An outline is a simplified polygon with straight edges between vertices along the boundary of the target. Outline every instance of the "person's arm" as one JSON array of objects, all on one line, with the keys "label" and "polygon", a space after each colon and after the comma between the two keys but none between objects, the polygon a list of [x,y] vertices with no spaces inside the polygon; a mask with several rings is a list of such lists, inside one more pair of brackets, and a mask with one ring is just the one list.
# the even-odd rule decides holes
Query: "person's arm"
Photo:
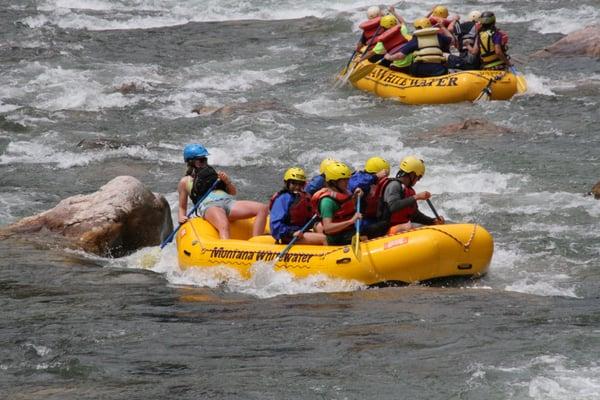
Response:
[{"label": "person's arm", "polygon": [[226,173],[222,171],[218,171],[218,176],[221,181],[225,184],[225,191],[229,194],[233,196],[237,195],[237,190]]},{"label": "person's arm", "polygon": [[497,56],[508,66],[512,66],[512,64],[505,53],[501,45],[501,39],[500,34],[494,34],[494,39],[493,37],[494,45],[494,49]]},{"label": "person's arm", "polygon": [[436,224],[436,219],[428,216],[424,214],[418,209],[417,210],[410,218],[411,222],[418,223],[424,225],[432,225]]},{"label": "person's arm", "polygon": [[178,201],[178,221],[180,225],[186,222],[188,218],[187,217],[188,192],[188,182],[191,177],[189,176],[184,176],[180,181],[177,188],[179,198]]},{"label": "person's arm", "polygon": [[446,37],[450,40],[450,45],[454,47],[457,47],[457,44],[455,36],[451,33],[449,29],[444,26],[443,24],[439,24],[440,32]]},{"label": "person's arm", "polygon": [[392,5],[391,4],[388,8],[388,10],[398,21],[401,25],[404,24],[405,24],[405,20],[397,13],[394,6]]},{"label": "person's arm", "polygon": [[293,199],[291,194],[287,193],[283,193],[277,197],[273,203],[270,213],[270,225],[271,235],[278,240],[285,237],[291,237],[295,231],[299,230],[301,228],[294,226],[285,224],[285,220],[288,214],[290,205]]},{"label": "person's arm", "polygon": [[319,206],[319,210],[322,217],[323,230],[325,234],[330,235],[343,231],[347,228],[353,225],[357,219],[361,219],[362,215],[359,213],[355,213],[353,217],[345,221],[333,222],[333,216],[335,212],[338,208],[334,200],[329,198],[325,198],[321,200]]},{"label": "person's arm", "polygon": [[477,36],[473,45],[467,44],[466,43],[466,47],[469,53],[473,55],[478,55],[479,53],[479,37]]},{"label": "person's arm", "polygon": [[426,191],[417,193],[413,196],[406,198],[403,197],[402,185],[396,181],[392,181],[386,188],[384,192],[384,201],[387,205],[390,212],[394,212],[404,208],[409,207],[416,205],[417,200],[426,200],[430,198],[431,194]]}]

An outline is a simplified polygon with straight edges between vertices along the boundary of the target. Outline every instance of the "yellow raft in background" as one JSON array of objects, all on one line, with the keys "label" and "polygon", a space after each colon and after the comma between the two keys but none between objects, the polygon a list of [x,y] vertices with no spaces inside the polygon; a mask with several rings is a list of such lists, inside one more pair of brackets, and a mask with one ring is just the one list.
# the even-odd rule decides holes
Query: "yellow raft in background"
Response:
[{"label": "yellow raft in background", "polygon": [[[277,270],[284,270],[299,278],[320,274],[333,278],[358,281],[368,285],[397,282],[409,283],[440,278],[460,276],[481,276],[486,273],[493,254],[493,238],[482,226],[471,224],[449,224],[419,228],[406,232],[361,242],[362,258],[358,260],[349,246],[294,245],[286,255],[273,266]],[[202,218],[197,217],[186,222],[176,235],[179,265],[183,269],[228,266],[238,271],[243,278],[251,278],[251,265],[259,261],[272,262],[286,245],[275,244],[273,237],[267,235],[251,238],[252,220],[242,220],[231,223],[231,240],[221,240],[216,229]]]},{"label": "yellow raft in background", "polygon": [[[517,79],[515,75],[507,71],[480,70],[462,71],[436,77],[418,78],[402,73],[393,71],[386,67],[377,64],[370,74],[352,83],[358,89],[371,92],[383,98],[394,98],[405,104],[442,104],[469,101],[475,101],[487,86],[491,92],[490,100],[510,100],[517,92]],[[367,59],[355,65],[354,72],[372,64]]]}]

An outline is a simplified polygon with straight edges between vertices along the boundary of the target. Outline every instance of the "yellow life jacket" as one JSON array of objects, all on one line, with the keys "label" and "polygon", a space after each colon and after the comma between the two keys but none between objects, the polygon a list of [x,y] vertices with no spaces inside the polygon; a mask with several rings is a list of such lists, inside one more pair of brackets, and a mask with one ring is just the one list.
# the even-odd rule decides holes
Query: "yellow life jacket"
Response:
[{"label": "yellow life jacket", "polygon": [[493,42],[493,36],[495,31],[491,30],[479,31],[479,38],[480,56],[482,64],[482,68],[489,68],[504,64],[495,51],[495,46]]},{"label": "yellow life jacket", "polygon": [[426,28],[415,31],[413,35],[417,37],[418,50],[414,51],[414,62],[433,63],[442,63],[446,61],[441,48],[438,37],[439,28]]}]

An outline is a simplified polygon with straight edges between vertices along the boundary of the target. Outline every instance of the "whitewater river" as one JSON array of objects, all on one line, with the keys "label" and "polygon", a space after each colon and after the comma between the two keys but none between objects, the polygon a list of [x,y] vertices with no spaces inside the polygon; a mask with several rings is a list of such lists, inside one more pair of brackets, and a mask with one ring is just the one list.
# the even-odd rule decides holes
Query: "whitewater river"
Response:
[{"label": "whitewater river", "polygon": [[[175,184],[184,172],[181,151],[185,143],[200,142],[210,148],[211,162],[232,175],[242,198],[266,201],[279,186],[284,169],[297,163],[314,175],[323,156],[336,156],[359,169],[367,158],[378,154],[392,161],[394,174],[403,155],[417,154],[427,162],[427,172],[416,188],[431,191],[439,212],[454,221],[476,222],[487,228],[495,238],[495,251],[489,274],[482,279],[459,284],[367,289],[353,282],[318,279],[296,281],[259,263],[252,281],[223,280],[221,275],[179,271],[173,244],[150,270],[141,267],[146,248],[123,259],[111,260],[19,238],[0,241],[0,397],[10,399],[542,399],[600,399],[600,202],[584,195],[600,178],[600,62],[589,58],[538,60],[530,54],[587,24],[600,21],[600,1],[444,1],[452,11],[465,15],[473,8],[494,11],[511,38],[510,52],[518,57],[531,91],[510,101],[438,106],[405,106],[348,88],[333,88],[333,75],[345,64],[358,37],[358,25],[370,4],[363,1],[249,0],[3,0],[0,11],[0,226],[52,207],[62,198],[94,191],[117,175],[132,175],[176,204]],[[443,135],[430,132],[468,118],[486,119],[509,132]],[[428,1],[405,1],[398,10],[411,22],[436,4]],[[134,84],[129,94],[115,90],[125,84]]]}]

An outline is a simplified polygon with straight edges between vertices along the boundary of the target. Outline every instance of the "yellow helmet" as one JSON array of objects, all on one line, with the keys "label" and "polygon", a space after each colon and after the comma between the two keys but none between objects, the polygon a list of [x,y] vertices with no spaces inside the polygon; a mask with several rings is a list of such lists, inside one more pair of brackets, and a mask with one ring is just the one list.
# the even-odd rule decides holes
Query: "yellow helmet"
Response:
[{"label": "yellow helmet", "polygon": [[336,181],[342,179],[349,179],[352,173],[351,169],[345,164],[341,162],[335,162],[328,165],[325,170],[325,179],[327,182],[332,181]]},{"label": "yellow helmet", "polygon": [[395,16],[391,15],[386,15],[381,18],[380,22],[380,26],[384,28],[384,29],[388,29],[398,24],[398,22]]},{"label": "yellow helmet", "polygon": [[402,175],[408,174],[413,172],[419,177],[424,176],[425,170],[425,165],[423,160],[419,159],[415,156],[407,156],[401,161],[400,165],[400,169],[399,173]]},{"label": "yellow helmet", "polygon": [[427,18],[420,18],[416,20],[415,20],[413,24],[416,29],[422,29],[429,28],[432,26],[430,20]]},{"label": "yellow helmet", "polygon": [[387,170],[388,171],[390,170],[390,166],[388,162],[384,159],[380,157],[372,157],[366,161],[365,166],[365,171],[369,173],[375,174],[383,170]]},{"label": "yellow helmet", "polygon": [[306,176],[305,172],[302,168],[296,167],[292,167],[287,170],[284,175],[284,182],[286,182],[289,180],[293,180],[302,182],[306,182]]},{"label": "yellow helmet", "polygon": [[437,6],[436,6],[432,12],[432,16],[443,18],[447,18],[449,14],[447,7],[439,5]]},{"label": "yellow helmet", "polygon": [[319,171],[320,174],[324,174],[327,166],[328,165],[339,161],[335,159],[330,157],[326,157],[328,158],[323,159],[320,164]]}]

